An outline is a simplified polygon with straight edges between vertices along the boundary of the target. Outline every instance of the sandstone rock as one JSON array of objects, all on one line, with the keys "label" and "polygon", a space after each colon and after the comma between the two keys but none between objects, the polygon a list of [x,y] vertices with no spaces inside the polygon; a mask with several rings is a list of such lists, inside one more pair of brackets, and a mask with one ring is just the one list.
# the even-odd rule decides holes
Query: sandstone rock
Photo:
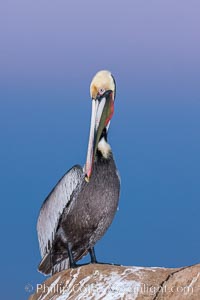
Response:
[{"label": "sandstone rock", "polygon": [[76,269],[69,269],[56,274],[49,278],[42,284],[38,284],[34,295],[32,295],[28,300],[64,300],[68,299],[73,300],[88,300],[92,299],[97,300],[103,299],[108,300],[116,300],[121,299],[126,300],[141,300],[139,299],[152,300],[170,299],[179,300],[200,300],[200,264],[188,267],[174,269],[164,268],[130,267],[102,264],[91,264],[82,266]]}]

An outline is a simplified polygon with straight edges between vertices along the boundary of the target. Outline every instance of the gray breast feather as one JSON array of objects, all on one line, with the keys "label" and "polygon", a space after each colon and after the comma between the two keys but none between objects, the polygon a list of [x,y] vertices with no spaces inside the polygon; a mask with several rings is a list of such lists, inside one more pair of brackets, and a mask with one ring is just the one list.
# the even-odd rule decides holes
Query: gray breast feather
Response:
[{"label": "gray breast feather", "polygon": [[55,234],[59,221],[61,215],[64,209],[69,202],[72,194],[82,181],[84,177],[83,169],[80,166],[76,165],[69,170],[60,180],[48,196],[44,202],[41,208],[38,219],[37,225],[37,229],[40,248],[41,256],[43,256],[50,251],[54,238]]}]

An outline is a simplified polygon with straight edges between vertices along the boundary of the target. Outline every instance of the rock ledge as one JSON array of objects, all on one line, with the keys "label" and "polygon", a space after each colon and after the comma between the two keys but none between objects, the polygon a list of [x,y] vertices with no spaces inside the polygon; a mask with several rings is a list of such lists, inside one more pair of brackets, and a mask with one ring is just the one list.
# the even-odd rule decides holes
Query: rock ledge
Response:
[{"label": "rock ledge", "polygon": [[131,267],[102,264],[88,264],[75,269],[71,269],[60,272],[49,278],[43,284],[38,284],[34,295],[29,296],[29,300],[74,300],[91,299],[98,300],[102,299],[109,300],[127,299],[128,300],[138,300],[142,299],[149,300],[159,300],[163,299],[178,300],[200,300],[200,264],[176,269],[164,268]]}]

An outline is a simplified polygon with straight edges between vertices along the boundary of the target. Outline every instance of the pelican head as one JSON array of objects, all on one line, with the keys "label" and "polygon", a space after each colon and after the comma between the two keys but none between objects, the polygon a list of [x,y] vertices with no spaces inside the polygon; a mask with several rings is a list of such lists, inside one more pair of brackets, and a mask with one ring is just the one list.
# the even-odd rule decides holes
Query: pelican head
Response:
[{"label": "pelican head", "polygon": [[[98,72],[94,77],[91,82],[90,89],[90,93],[92,101],[92,109],[90,131],[88,147],[86,165],[85,164],[86,181],[89,181],[90,177],[91,177],[94,160],[96,154],[97,148],[102,148],[103,143],[101,143],[103,131],[104,133],[105,129],[107,134],[108,129],[114,110],[115,90],[116,92],[115,82],[114,78],[109,71],[104,70]],[[107,158],[107,152],[106,150],[103,157]],[[110,150],[110,145],[106,144],[107,149]],[[105,145],[105,139],[104,142]]]}]

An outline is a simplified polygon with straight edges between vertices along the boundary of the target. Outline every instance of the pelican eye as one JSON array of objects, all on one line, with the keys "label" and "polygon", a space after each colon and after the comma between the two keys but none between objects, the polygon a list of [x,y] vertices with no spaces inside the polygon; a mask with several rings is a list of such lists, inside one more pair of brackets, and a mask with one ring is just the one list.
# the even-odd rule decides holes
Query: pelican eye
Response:
[{"label": "pelican eye", "polygon": [[105,89],[101,88],[100,88],[98,92],[100,95],[103,95],[105,91]]}]

